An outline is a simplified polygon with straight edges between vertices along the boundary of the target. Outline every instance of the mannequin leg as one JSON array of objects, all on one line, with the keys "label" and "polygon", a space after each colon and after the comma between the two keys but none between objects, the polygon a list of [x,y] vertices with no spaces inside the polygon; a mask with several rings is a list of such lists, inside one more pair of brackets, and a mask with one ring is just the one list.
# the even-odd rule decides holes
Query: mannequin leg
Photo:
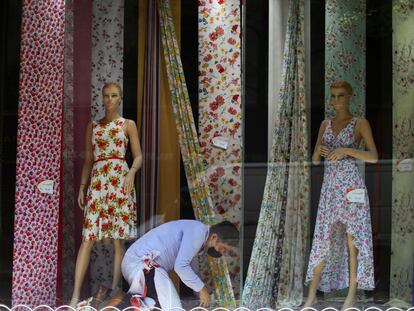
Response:
[{"label": "mannequin leg", "polygon": [[79,301],[81,288],[84,278],[86,272],[89,264],[91,251],[95,241],[88,240],[84,240],[81,245],[78,254],[76,263],[75,274],[74,288],[71,301],[69,306],[75,307]]},{"label": "mannequin leg", "polygon": [[349,252],[349,287],[348,294],[341,309],[342,310],[344,310],[351,307],[356,303],[357,281],[357,258],[358,250],[355,246],[353,242],[353,238],[352,236],[348,234],[347,237]]},{"label": "mannequin leg", "polygon": [[114,241],[113,239],[114,251],[113,272],[113,273],[112,289],[116,289],[119,284],[122,276],[121,265],[125,252],[125,247],[124,240],[115,239]]},{"label": "mannequin leg", "polygon": [[317,265],[314,269],[314,273],[313,278],[309,286],[308,292],[308,296],[306,301],[302,308],[311,307],[315,304],[317,303],[316,293],[318,285],[320,280],[321,274],[322,271],[324,266],[324,262],[323,261]]}]

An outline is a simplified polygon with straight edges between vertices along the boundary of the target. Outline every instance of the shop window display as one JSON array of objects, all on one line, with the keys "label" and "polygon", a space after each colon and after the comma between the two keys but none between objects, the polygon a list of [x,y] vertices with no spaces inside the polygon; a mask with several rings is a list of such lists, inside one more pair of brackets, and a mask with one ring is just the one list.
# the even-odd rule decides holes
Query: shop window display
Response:
[{"label": "shop window display", "polygon": [[[201,300],[203,306],[214,306],[259,308],[298,307],[312,305],[317,308],[350,306],[365,307],[410,306],[413,302],[413,211],[411,191],[413,147],[412,112],[414,62],[412,57],[414,6],[410,0],[363,0],[341,1],[334,0],[220,1],[161,0],[157,1],[67,1],[26,2],[4,1],[2,5],[0,98],[1,172],[0,228],[2,251],[0,258],[0,302],[10,306],[20,303],[32,306],[45,303],[55,306],[70,303],[74,286],[76,253],[82,238],[83,213],[77,206],[77,189],[82,181],[81,166],[85,154],[84,133],[90,119],[100,120],[105,111],[100,91],[104,82],[115,81],[124,89],[123,102],[118,111],[120,120],[134,119],[143,149],[143,167],[135,176],[137,224],[133,226],[134,238],[164,223],[185,218],[198,219],[210,226],[225,219],[238,227],[240,244],[224,251],[224,256],[217,260],[203,253],[197,260],[197,270],[206,287]],[[120,263],[116,244],[97,243],[93,250],[90,268],[76,298],[95,305],[117,305],[130,287],[129,280],[119,281],[111,267]],[[185,308],[198,306],[201,297],[172,273],[169,278]],[[354,195],[362,202],[332,213],[337,218],[327,225],[324,207]],[[321,244],[335,227],[343,237],[326,247]],[[353,146],[353,151],[346,154],[320,147],[321,139],[331,148]],[[324,166],[311,164],[313,147],[325,162]],[[125,164],[135,168],[133,150],[125,150]],[[344,178],[326,178],[337,173],[344,160]],[[336,80],[346,80],[350,87],[330,87]],[[345,115],[336,108],[345,100],[349,108]],[[23,194],[21,181],[25,178],[31,195]],[[341,212],[361,220],[350,225]],[[49,76],[38,68],[54,67]],[[36,62],[25,56],[37,51]],[[22,154],[26,137],[31,147]],[[171,15],[159,10],[169,4]],[[127,303],[138,303],[139,299],[129,297]],[[328,185],[343,190],[327,191]],[[367,128],[372,128],[372,139],[367,134]],[[326,266],[318,266],[322,257]],[[348,242],[344,236],[351,231]]]}]

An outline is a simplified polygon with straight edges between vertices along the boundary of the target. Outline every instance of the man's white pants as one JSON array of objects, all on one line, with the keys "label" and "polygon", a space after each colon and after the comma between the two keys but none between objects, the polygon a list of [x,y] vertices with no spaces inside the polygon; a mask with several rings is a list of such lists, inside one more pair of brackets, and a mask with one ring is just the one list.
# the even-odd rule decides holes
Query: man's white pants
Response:
[{"label": "man's white pants", "polygon": [[[155,268],[154,279],[155,287],[160,305],[163,310],[171,310],[175,308],[183,308],[178,294],[167,272],[162,268]],[[122,263],[122,273],[130,285],[128,293],[143,295],[145,290],[145,278],[143,270],[145,266],[143,260],[132,256],[125,256]]]}]

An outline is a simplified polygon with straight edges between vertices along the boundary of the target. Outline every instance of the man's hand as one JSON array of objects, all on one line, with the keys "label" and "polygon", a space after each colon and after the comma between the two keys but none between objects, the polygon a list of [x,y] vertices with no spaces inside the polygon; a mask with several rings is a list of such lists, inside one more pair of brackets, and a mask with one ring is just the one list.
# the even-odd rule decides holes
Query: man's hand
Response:
[{"label": "man's hand", "polygon": [[206,287],[203,287],[199,293],[200,299],[200,307],[208,307],[210,303],[210,295]]}]

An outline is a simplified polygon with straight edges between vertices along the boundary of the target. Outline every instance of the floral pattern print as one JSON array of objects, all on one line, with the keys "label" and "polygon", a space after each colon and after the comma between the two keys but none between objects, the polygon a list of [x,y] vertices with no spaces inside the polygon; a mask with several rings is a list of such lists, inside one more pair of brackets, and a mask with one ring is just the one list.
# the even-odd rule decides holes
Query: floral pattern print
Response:
[{"label": "floral pattern print", "polygon": [[350,103],[350,109],[352,114],[359,116],[364,116],[365,114],[365,43],[366,0],[351,0],[347,1],[337,0],[326,0],[326,25],[325,34],[326,38],[325,51],[325,62],[326,66],[325,75],[326,90],[325,97],[326,99],[325,114],[327,118],[334,116],[334,110],[330,103],[330,91],[329,87],[332,82],[336,80],[346,80],[351,84],[354,90],[354,94]]},{"label": "floral pattern print", "polygon": [[402,95],[407,95],[413,87],[414,83],[414,55],[413,51],[414,47],[414,37],[406,40],[397,42],[394,43],[393,73],[393,79],[398,92]]},{"label": "floral pattern print", "polygon": [[[166,66],[172,105],[179,141],[183,163],[188,183],[190,195],[196,218],[207,224],[212,224],[217,222],[217,218],[209,192],[208,183],[203,160],[200,156],[200,146],[196,131],[187,89],[180,57],[180,53],[173,22],[169,1],[167,0],[159,0],[159,7],[160,27],[164,57]],[[211,267],[210,271],[212,275],[216,294],[221,306],[228,307],[235,307],[235,300],[226,261],[222,259],[213,259],[208,257]]]},{"label": "floral pattern print", "polygon": [[265,187],[256,234],[242,297],[243,306],[252,310],[264,307],[272,309],[281,306],[297,306],[302,303],[303,287],[304,254],[306,250],[308,226],[309,200],[309,152],[307,140],[308,135],[307,131],[308,125],[305,96],[306,92],[305,83],[304,15],[305,5],[304,0],[291,0],[289,4],[289,13],[283,59],[283,66],[277,114],[272,137],[272,150],[268,168]]},{"label": "floral pattern print", "polygon": [[93,122],[93,134],[92,138],[93,152],[95,161],[92,170],[91,179],[87,194],[87,205],[85,209],[85,216],[83,224],[83,240],[101,240],[105,238],[126,240],[136,238],[137,234],[136,203],[135,190],[127,194],[123,189],[123,185],[125,177],[129,170],[128,166],[124,158],[128,142],[124,127],[126,119],[119,118],[105,125],[101,125],[97,122]]},{"label": "floral pattern print", "polygon": [[[92,82],[92,99],[91,111],[93,120],[99,120],[104,116],[104,112],[101,99],[102,87],[105,82],[111,81],[116,82],[122,85],[123,77],[123,56],[124,50],[123,46],[124,18],[124,0],[100,0],[98,1],[93,1],[92,22],[92,70],[91,74]],[[122,102],[119,110],[122,111]]]},{"label": "floral pattern print", "polygon": [[[199,20],[199,126],[201,151],[208,165],[207,174],[210,192],[216,214],[220,220],[228,220],[239,225],[241,216],[241,183],[242,141],[241,88],[241,50],[240,17],[240,0],[214,2],[204,1],[198,1]],[[229,270],[236,298],[240,291],[240,273],[239,252],[234,252],[233,257],[227,256]],[[213,139],[221,137],[229,142],[226,150],[213,146]],[[201,266],[207,281],[212,286],[212,280],[208,280],[210,275],[208,266]]]},{"label": "floral pattern print", "polygon": [[[59,223],[62,191],[61,184],[62,146],[64,87],[64,56],[65,2],[61,0],[30,1],[24,0],[22,6],[20,65],[16,174],[13,257],[12,298],[12,305],[24,304],[32,308],[41,305],[48,305],[53,308],[56,304],[59,242]],[[40,180],[53,180],[53,194],[42,193],[36,188]],[[6,286],[2,283],[2,289]]]},{"label": "floral pattern print", "polygon": [[[347,157],[338,161],[326,161],[324,175],[311,251],[306,280],[306,284],[312,280],[315,267],[324,260],[325,263],[318,288],[325,292],[348,287],[349,282],[347,234],[352,234],[355,246],[358,250],[358,259],[357,278],[358,288],[368,290],[374,289],[374,278],[371,221],[368,194],[358,167],[354,158]],[[354,131],[357,118],[353,118],[345,128],[335,136],[332,129],[332,121],[328,120],[323,137],[323,144],[332,150],[339,148],[358,148],[355,140]],[[365,189],[365,203],[354,203],[347,201],[346,196],[347,192],[356,189]]]},{"label": "floral pattern print", "polygon": [[412,298],[413,287],[414,229],[413,231],[414,215],[412,189],[413,171],[399,171],[397,168],[399,161],[414,158],[414,131],[412,125],[414,121],[414,108],[412,104],[414,100],[414,58],[412,50],[414,42],[413,26],[414,16],[414,2],[405,0],[393,0],[393,7],[393,110],[393,176],[392,191],[393,195],[391,241],[390,297],[410,302]]}]

